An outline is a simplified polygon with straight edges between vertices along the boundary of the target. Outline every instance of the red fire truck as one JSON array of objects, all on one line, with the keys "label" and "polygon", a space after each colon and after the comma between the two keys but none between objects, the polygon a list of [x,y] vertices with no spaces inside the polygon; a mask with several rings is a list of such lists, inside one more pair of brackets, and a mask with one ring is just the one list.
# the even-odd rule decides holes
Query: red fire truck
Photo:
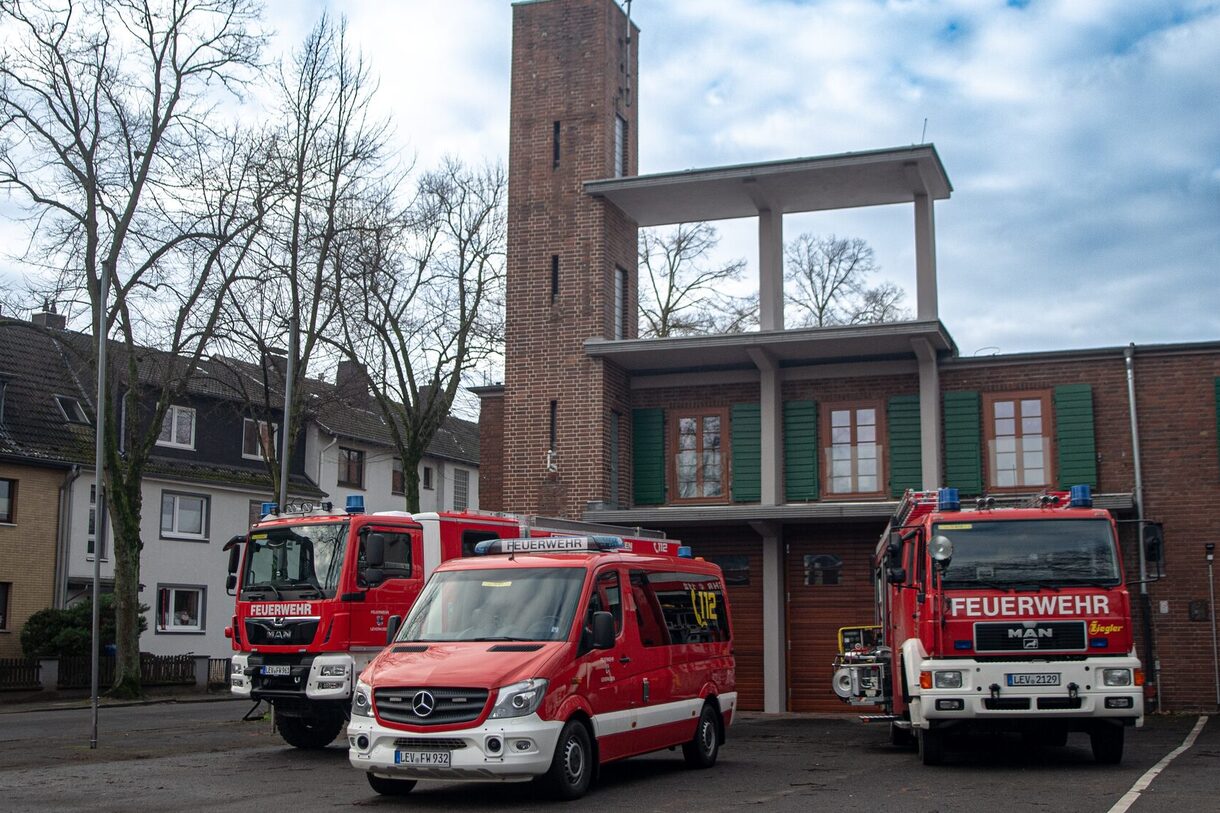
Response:
[{"label": "red fire truck", "polygon": [[1143,725],[1143,671],[1134,651],[1131,611],[1114,520],[1107,511],[1094,508],[1088,486],[1075,486],[1068,492],[1047,492],[1021,507],[998,505],[995,497],[981,497],[973,508],[962,509],[956,488],[930,492],[907,492],[874,554],[876,626],[843,629],[840,634],[840,653],[835,659],[834,690],[843,700],[856,705],[880,705],[886,713],[864,718],[890,722],[894,744],[915,744],[925,765],[942,762],[947,732],[979,728],[1020,731],[1032,744],[1063,745],[1070,731],[1088,732],[1096,761],[1114,764],[1122,760],[1125,727]]},{"label": "red fire truck", "polygon": [[656,532],[605,527],[564,520],[496,513],[454,512],[411,514],[396,511],[364,514],[362,497],[349,497],[346,512],[335,511],[330,503],[298,504],[281,512],[273,502],[263,504],[263,518],[245,535],[229,540],[228,589],[237,598],[231,626],[225,630],[233,647],[231,693],[273,705],[276,727],[287,743],[300,748],[324,748],[338,735],[348,716],[355,678],[383,647],[393,619],[404,617],[419,595],[428,576],[442,561],[472,555],[478,542],[503,538],[564,536],[582,533],[618,533],[633,550],[677,555],[678,543]]}]

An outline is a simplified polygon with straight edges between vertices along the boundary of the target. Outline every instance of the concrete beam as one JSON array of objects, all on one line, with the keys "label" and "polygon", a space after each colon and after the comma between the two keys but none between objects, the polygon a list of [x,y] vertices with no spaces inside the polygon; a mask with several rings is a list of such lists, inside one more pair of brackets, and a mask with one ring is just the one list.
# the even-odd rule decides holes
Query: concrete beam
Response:
[{"label": "concrete beam", "polygon": [[784,551],[781,525],[777,521],[750,522],[752,528],[762,537],[763,565],[763,646],[764,712],[781,712],[787,710],[787,689],[786,658],[787,636],[785,620],[786,587],[784,579]]}]

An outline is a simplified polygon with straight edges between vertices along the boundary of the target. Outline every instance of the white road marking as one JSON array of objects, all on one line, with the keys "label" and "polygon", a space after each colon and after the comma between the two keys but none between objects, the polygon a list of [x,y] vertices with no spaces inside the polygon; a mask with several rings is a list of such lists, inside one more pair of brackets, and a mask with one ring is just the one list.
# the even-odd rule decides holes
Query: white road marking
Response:
[{"label": "white road marking", "polygon": [[1191,748],[1209,718],[1205,716],[1201,716],[1182,744],[1182,745],[1167,754],[1141,777],[1123,797],[1118,800],[1108,813],[1125,813],[1161,772],[1168,766],[1170,762],[1182,753]]}]

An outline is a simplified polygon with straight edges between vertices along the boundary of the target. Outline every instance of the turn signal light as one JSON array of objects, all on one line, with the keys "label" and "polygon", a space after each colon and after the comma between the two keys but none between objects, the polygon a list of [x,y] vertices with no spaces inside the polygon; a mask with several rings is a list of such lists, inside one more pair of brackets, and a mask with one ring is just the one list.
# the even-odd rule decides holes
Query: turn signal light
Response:
[{"label": "turn signal light", "polygon": [[921,671],[920,676],[920,685],[922,689],[931,689],[933,685],[932,673],[929,671]]},{"label": "turn signal light", "polygon": [[1142,669],[1134,669],[1134,686],[1143,686],[1145,681],[1144,672]]}]

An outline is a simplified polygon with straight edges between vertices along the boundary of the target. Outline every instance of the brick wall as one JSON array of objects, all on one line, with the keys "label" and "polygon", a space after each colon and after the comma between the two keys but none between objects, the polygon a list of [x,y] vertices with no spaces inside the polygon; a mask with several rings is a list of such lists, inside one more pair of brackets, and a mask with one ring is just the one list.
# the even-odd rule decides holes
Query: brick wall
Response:
[{"label": "brick wall", "polygon": [[503,496],[503,424],[504,402],[503,393],[480,393],[479,435],[480,441],[480,461],[478,473],[479,483],[479,505],[481,510],[492,511],[505,511]]},{"label": "brick wall", "polygon": [[0,478],[17,480],[15,517],[13,524],[0,524],[0,582],[10,583],[6,629],[0,632],[0,657],[21,657],[19,634],[29,616],[52,605],[54,597],[54,580],[57,548],[59,488],[64,481],[65,470],[0,464]]}]

